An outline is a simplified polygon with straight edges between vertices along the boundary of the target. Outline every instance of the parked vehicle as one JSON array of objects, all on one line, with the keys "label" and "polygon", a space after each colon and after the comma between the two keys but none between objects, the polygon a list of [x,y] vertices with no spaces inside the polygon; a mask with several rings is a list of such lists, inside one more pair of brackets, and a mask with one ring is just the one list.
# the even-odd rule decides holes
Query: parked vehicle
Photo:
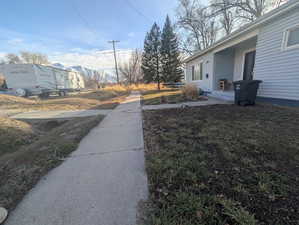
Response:
[{"label": "parked vehicle", "polygon": [[47,97],[51,94],[58,94],[62,96],[66,95],[69,91],[77,91],[85,87],[84,82],[82,75],[76,72],[61,69],[49,66],[40,65],[32,64],[6,64],[4,65],[0,65],[0,73],[2,73],[5,78],[8,89],[14,91],[16,95],[23,97],[32,96],[37,95],[41,97]]}]

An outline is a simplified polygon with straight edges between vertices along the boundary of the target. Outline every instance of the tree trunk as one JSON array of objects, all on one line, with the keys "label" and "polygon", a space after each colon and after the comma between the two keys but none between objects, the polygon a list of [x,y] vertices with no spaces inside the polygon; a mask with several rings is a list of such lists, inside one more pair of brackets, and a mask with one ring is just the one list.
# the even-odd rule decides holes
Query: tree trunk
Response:
[{"label": "tree trunk", "polygon": [[160,81],[159,68],[159,57],[157,57],[157,72],[156,70],[157,74],[157,78],[158,86],[158,90],[160,90]]}]

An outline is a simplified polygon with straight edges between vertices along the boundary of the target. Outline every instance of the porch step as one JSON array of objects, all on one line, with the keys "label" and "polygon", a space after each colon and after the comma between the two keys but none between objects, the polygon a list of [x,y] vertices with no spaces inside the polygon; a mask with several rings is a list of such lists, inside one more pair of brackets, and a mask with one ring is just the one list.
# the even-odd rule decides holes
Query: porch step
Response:
[{"label": "porch step", "polygon": [[230,101],[234,101],[234,92],[232,91],[212,91],[211,93],[207,94],[208,96],[224,100]]}]

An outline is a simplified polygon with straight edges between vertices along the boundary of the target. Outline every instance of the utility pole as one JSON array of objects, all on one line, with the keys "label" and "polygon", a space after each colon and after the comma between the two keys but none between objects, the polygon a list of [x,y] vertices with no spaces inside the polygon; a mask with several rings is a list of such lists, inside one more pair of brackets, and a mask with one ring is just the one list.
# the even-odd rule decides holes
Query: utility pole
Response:
[{"label": "utility pole", "polygon": [[116,54],[115,43],[117,43],[120,41],[113,40],[112,41],[108,41],[108,43],[112,43],[113,47],[114,54],[115,66],[116,74],[117,78],[117,82],[119,85],[119,77],[118,68]]}]

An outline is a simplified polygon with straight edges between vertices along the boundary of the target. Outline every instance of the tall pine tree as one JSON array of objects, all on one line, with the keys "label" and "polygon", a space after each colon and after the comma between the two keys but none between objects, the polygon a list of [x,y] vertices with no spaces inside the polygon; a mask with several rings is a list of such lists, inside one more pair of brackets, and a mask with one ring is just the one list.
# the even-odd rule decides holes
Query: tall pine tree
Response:
[{"label": "tall pine tree", "polygon": [[161,39],[161,48],[160,52],[161,56],[161,68],[162,80],[165,82],[180,82],[183,74],[183,71],[181,65],[180,57],[179,46],[178,40],[173,27],[170,20],[169,16],[167,15],[162,34]]},{"label": "tall pine tree", "polygon": [[161,76],[160,54],[161,46],[161,34],[159,26],[155,23],[154,24],[149,33],[147,33],[144,43],[144,50],[142,60],[142,69],[144,74],[144,78],[145,82],[149,83],[152,82],[157,82],[158,86],[159,91],[160,90]]}]

